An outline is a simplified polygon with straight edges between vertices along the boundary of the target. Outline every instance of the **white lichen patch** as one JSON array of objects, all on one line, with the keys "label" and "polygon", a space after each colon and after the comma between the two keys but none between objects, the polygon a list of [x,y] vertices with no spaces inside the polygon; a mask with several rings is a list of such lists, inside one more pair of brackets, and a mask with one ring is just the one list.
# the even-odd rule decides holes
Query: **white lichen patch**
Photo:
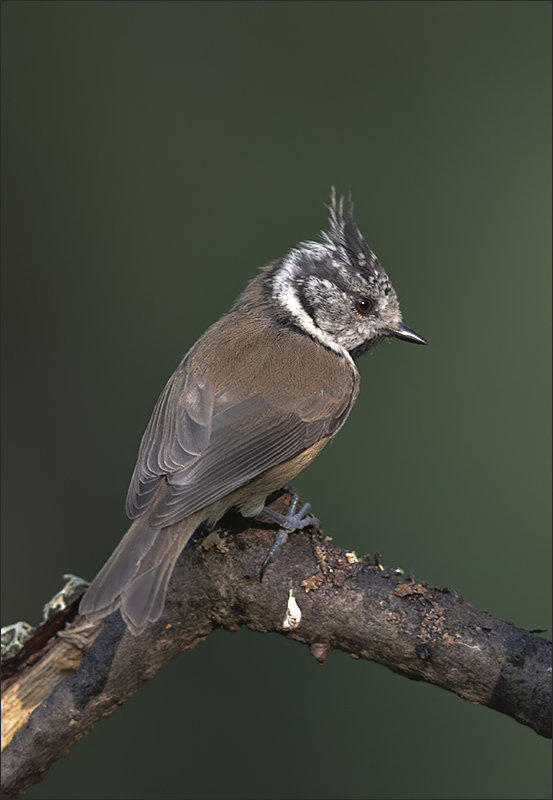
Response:
[{"label": "white lichen patch", "polygon": [[297,604],[292,588],[289,592],[288,602],[285,617],[282,626],[284,630],[291,630],[297,628],[300,623],[302,615],[301,610]]},{"label": "white lichen patch", "polygon": [[75,575],[69,573],[62,576],[65,583],[62,589],[55,594],[43,607],[43,621],[45,622],[56,613],[65,610],[74,596],[85,589],[90,585],[88,581]]},{"label": "white lichen patch", "polygon": [[1,628],[1,653],[2,659],[13,657],[23,648],[25,644],[31,637],[36,629],[24,621],[20,621]]}]

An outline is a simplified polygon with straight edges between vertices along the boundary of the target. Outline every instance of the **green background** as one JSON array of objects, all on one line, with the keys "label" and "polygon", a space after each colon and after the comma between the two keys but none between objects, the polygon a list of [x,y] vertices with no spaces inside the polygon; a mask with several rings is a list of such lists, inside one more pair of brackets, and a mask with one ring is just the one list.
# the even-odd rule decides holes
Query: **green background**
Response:
[{"label": "green background", "polygon": [[[257,268],[323,228],[330,184],[353,192],[359,225],[392,277],[402,303],[405,321],[431,341],[426,349],[390,342],[361,359],[361,396],[344,430],[296,483],[338,545],[383,554],[383,562],[462,593],[467,600],[526,628],[550,628],[550,113],[550,4],[538,2],[2,3],[3,94],[3,625],[21,618],[37,623],[43,602],[59,588],[64,571],[92,578],[125,530],[124,499],[142,431],[163,384],[189,346],[231,303]],[[432,686],[405,680],[380,666],[333,653],[322,669],[304,648],[278,636],[217,632],[193,652],[182,655],[58,763],[28,798],[533,798],[550,796],[549,743],[503,716]]]}]

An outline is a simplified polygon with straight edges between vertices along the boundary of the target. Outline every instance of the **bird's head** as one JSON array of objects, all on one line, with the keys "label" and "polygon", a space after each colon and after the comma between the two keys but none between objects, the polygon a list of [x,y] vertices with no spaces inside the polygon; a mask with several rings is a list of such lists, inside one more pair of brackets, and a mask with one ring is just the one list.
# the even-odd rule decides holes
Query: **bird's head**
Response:
[{"label": "bird's head", "polygon": [[331,192],[329,228],[321,234],[321,242],[303,242],[278,261],[265,276],[265,286],[272,299],[290,318],[295,325],[330,349],[356,358],[382,338],[392,336],[415,343],[426,344],[424,338],[403,324],[398,298],[389,278],[376,256],[366,243],[355,222],[351,198],[346,202]]}]

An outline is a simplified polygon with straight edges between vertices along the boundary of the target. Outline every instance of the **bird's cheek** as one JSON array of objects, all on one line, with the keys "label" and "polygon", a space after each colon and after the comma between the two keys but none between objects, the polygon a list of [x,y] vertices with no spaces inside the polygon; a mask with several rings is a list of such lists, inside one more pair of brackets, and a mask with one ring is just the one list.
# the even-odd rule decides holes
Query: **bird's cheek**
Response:
[{"label": "bird's cheek", "polygon": [[402,319],[401,314],[397,308],[395,309],[389,308],[382,312],[381,311],[380,320],[380,327],[385,328],[392,328],[396,327],[401,323]]}]

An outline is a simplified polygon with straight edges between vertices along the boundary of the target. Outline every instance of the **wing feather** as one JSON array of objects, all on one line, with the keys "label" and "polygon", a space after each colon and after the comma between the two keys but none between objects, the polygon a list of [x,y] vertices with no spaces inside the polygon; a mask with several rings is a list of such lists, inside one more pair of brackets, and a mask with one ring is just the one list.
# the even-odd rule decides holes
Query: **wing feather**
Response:
[{"label": "wing feather", "polygon": [[141,442],[136,465],[127,494],[126,510],[131,520],[142,515],[152,502],[165,476],[181,470],[184,466],[196,460],[199,455],[207,449],[210,440],[213,415],[214,395],[211,382],[205,379],[194,382],[193,377],[186,371],[186,358],[168,381],[157,402]]},{"label": "wing feather", "polygon": [[[357,392],[356,378],[351,370],[344,372],[351,391],[344,391],[344,384],[325,385],[322,377],[298,387],[293,397],[273,392],[240,388],[229,378],[228,385],[216,393],[211,380],[192,366],[185,357],[166,385],[157,403],[142,440],[136,465],[127,496],[127,513],[132,519],[144,514],[152,504],[162,483],[166,482],[167,489],[152,507],[148,523],[157,528],[171,525],[235,490],[272,467],[295,457],[322,438],[333,435],[345,420]],[[252,379],[250,387],[259,383]]]}]

